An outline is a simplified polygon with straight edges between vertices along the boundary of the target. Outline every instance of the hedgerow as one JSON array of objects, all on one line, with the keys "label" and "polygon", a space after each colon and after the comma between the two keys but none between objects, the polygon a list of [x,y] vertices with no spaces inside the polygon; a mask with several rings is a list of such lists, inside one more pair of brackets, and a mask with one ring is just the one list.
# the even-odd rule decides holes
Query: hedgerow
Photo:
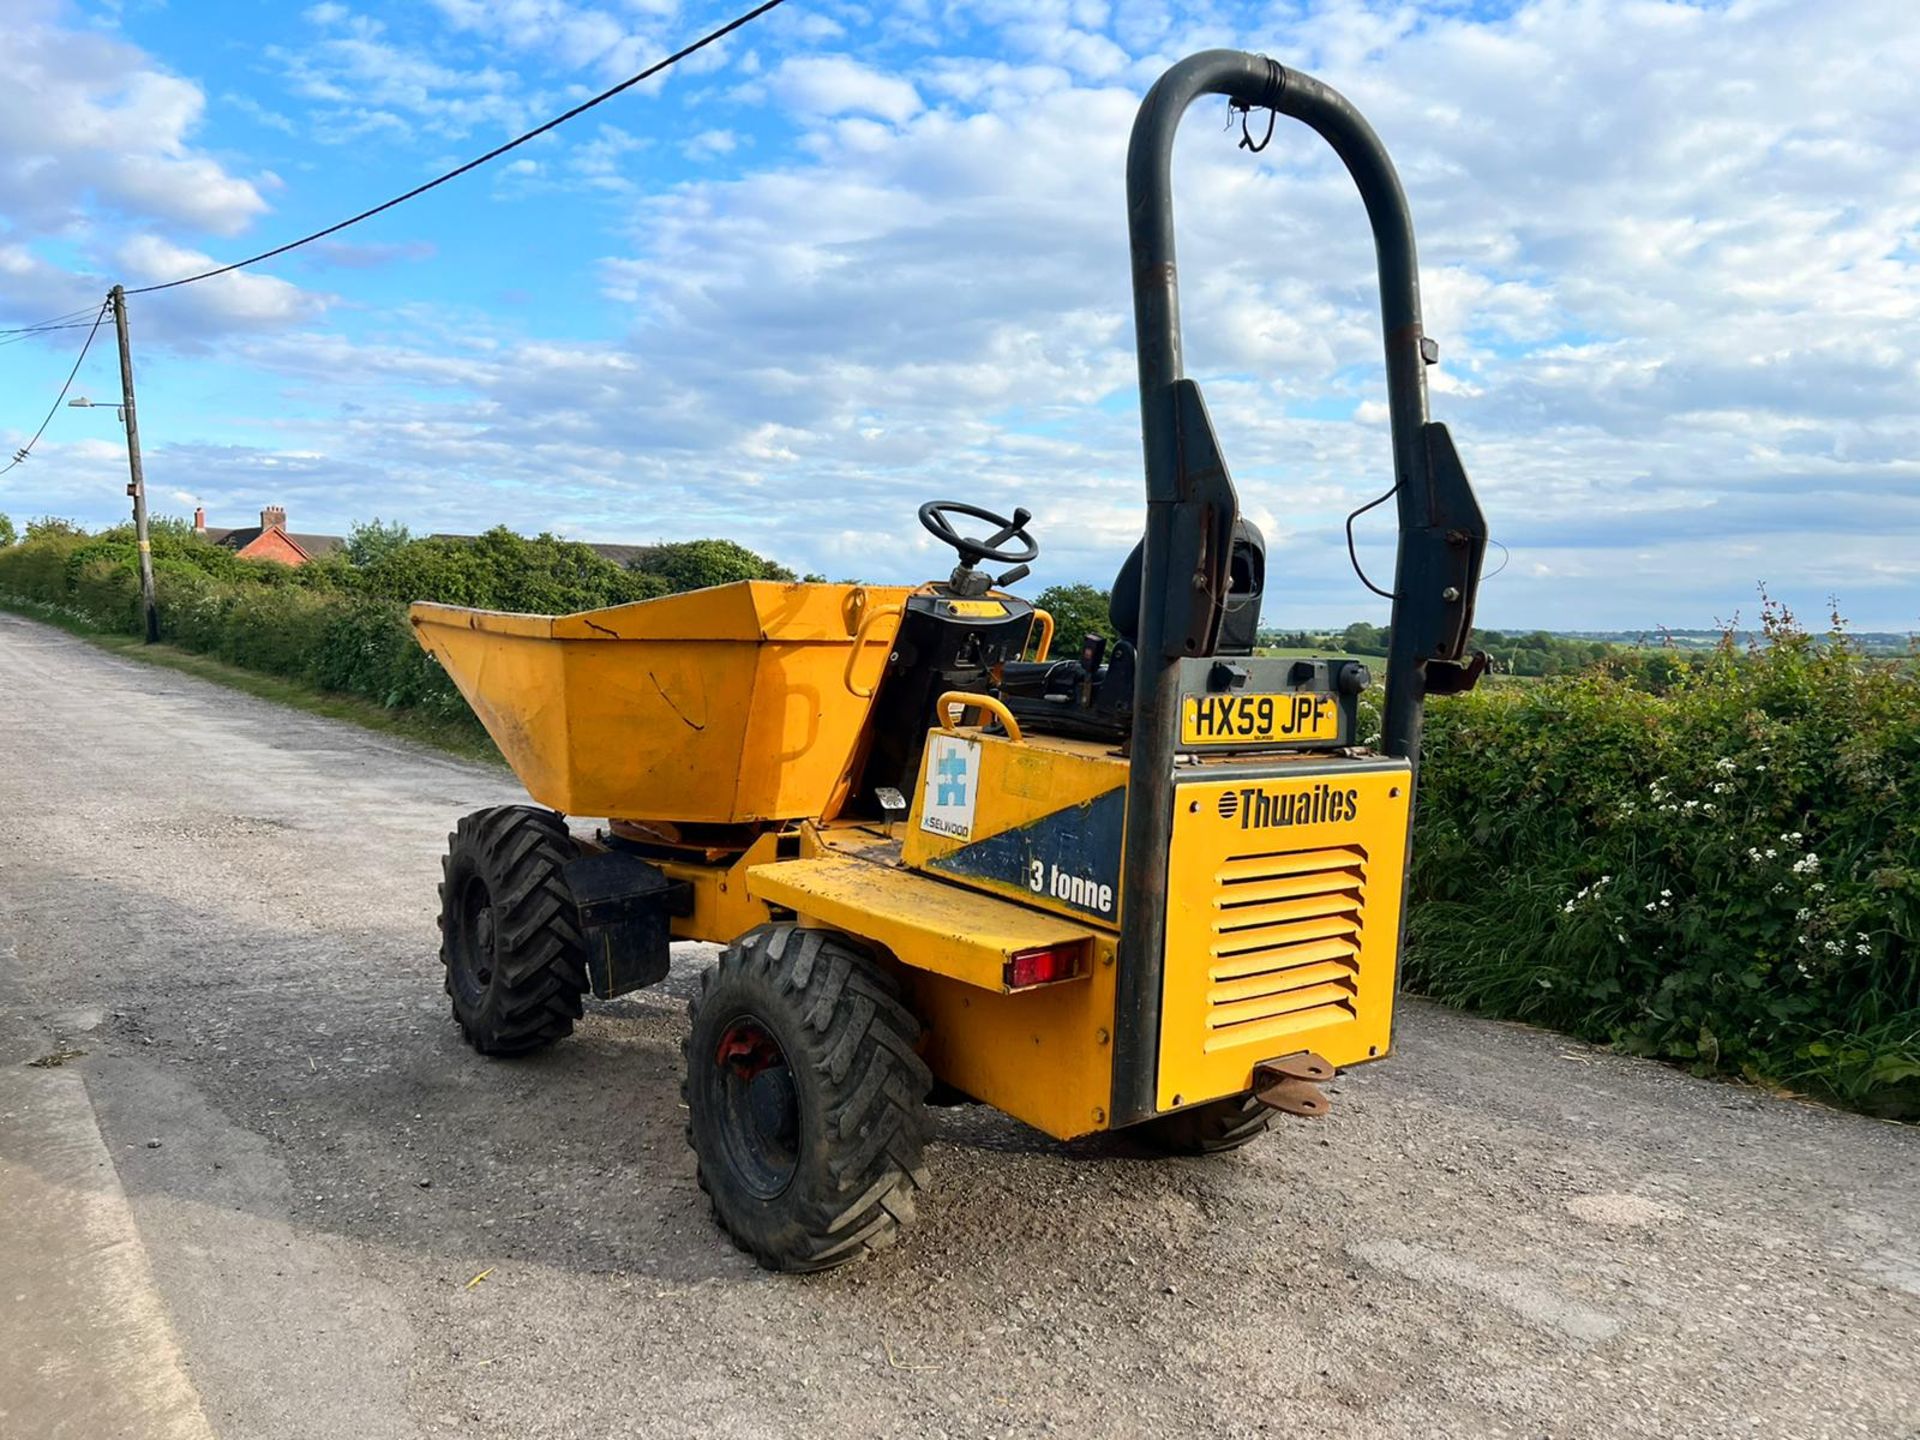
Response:
[{"label": "hedgerow", "polygon": [[1445,1002],[1550,1026],[1634,1052],[1823,1094],[1877,1113],[1920,1119],[1920,691],[1912,666],[1864,657],[1839,626],[1816,642],[1770,604],[1762,641],[1746,652],[1728,644],[1700,671],[1658,696],[1604,671],[1534,685],[1494,687],[1432,706],[1420,802],[1405,983]]},{"label": "hedgerow", "polygon": [[[546,535],[527,538],[500,527],[472,539],[409,539],[399,527],[359,527],[355,538],[378,541],[350,547],[366,564],[342,552],[299,567],[248,560],[197,535],[182,521],[156,518],[150,530],[162,641],[236,666],[363,698],[390,709],[405,708],[480,734],[479,722],[441,669],[415,641],[406,617],[406,604],[418,599],[501,610],[566,614],[742,578],[792,579],[792,573],[729,541],[699,541],[654,547],[635,568],[617,565],[587,546]],[[90,535],[66,521],[42,520],[29,524],[27,541],[0,547],[0,595],[120,633],[143,634],[134,536],[129,525]]]}]

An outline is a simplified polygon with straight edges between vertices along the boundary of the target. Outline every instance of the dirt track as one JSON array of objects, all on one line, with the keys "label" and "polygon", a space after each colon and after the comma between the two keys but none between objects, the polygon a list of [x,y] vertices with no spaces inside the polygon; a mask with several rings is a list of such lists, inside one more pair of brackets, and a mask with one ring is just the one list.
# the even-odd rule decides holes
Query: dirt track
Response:
[{"label": "dirt track", "polygon": [[[60,1195],[125,1217],[118,1240],[42,1227],[0,1253],[0,1434],[275,1437],[721,1435],[1869,1436],[1920,1436],[1920,1133],[1714,1084],[1533,1032],[1406,1004],[1393,1060],[1338,1081],[1334,1112],[1223,1160],[1150,1161],[1116,1140],[1061,1146],[985,1111],[941,1112],[920,1222],[888,1256],[813,1280],[756,1272],[709,1224],[682,1140],[676,1081],[688,981],[712,952],[686,946],[665,989],[592,1009],[576,1037],[534,1061],[488,1064],[466,1050],[446,1015],[434,950],[434,886],[444,834],[462,811],[516,797],[510,778],[102,653],[47,628],[0,615],[0,1205],[9,1237]],[[87,1052],[54,1070],[23,1065],[62,1047]]]}]

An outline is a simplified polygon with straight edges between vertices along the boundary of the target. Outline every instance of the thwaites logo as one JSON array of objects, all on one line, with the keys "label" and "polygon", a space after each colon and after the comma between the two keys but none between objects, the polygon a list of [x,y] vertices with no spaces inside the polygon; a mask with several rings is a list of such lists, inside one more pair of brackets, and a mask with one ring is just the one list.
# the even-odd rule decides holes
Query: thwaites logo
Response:
[{"label": "thwaites logo", "polygon": [[1358,816],[1358,790],[1337,788],[1320,782],[1309,789],[1272,792],[1254,786],[1222,792],[1217,803],[1222,820],[1238,820],[1242,830],[1352,821]]}]

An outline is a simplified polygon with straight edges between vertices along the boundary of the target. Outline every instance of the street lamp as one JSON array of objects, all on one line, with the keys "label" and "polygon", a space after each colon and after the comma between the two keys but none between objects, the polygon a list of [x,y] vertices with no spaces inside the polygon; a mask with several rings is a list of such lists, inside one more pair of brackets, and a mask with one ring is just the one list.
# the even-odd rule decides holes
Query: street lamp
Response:
[{"label": "street lamp", "polygon": [[67,402],[70,408],[111,408],[115,410],[117,418],[124,424],[125,418],[125,406],[121,404],[95,402],[83,396],[72,399]]}]

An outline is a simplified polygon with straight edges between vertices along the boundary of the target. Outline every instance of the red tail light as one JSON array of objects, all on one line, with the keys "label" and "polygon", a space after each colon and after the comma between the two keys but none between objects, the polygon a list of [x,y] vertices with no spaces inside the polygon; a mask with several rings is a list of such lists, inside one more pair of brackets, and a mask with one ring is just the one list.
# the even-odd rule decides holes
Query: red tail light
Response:
[{"label": "red tail light", "polygon": [[1075,941],[1064,944],[1015,952],[1005,964],[1005,985],[1008,990],[1019,990],[1071,979],[1085,972],[1087,941]]}]

